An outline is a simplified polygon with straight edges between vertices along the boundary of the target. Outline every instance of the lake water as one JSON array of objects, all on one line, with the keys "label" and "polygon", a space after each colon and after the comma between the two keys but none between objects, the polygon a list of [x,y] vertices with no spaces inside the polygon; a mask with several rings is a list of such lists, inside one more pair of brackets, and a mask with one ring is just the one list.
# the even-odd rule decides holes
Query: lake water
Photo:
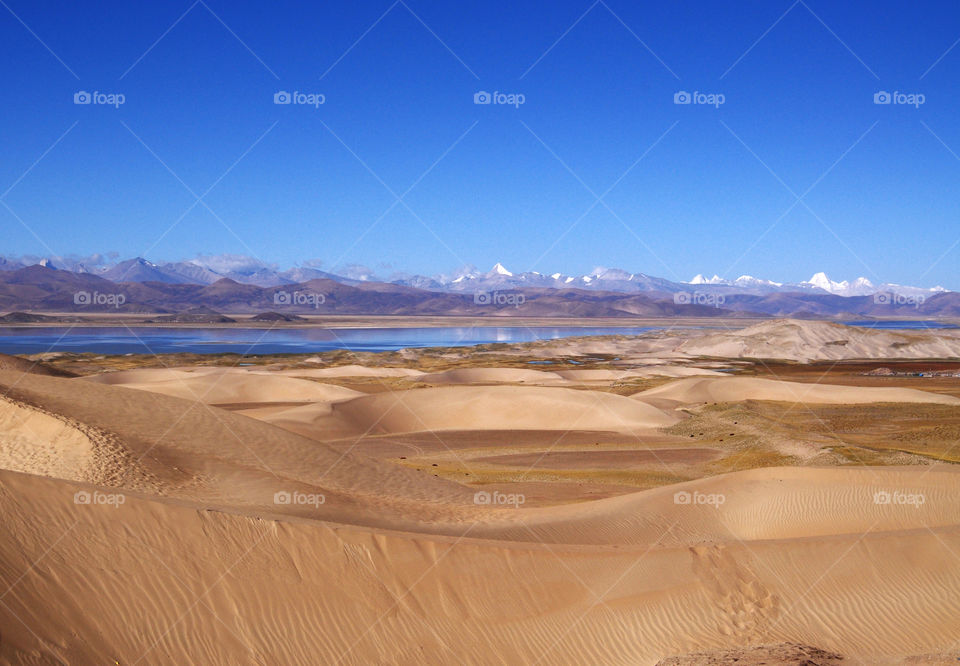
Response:
[{"label": "lake water", "polygon": [[0,328],[0,352],[10,354],[29,354],[55,351],[96,353],[100,354],[191,353],[231,353],[249,354],[310,353],[343,349],[355,351],[389,351],[412,347],[463,346],[500,342],[510,343],[590,335],[631,335],[653,330],[653,327],[514,327],[345,328],[341,329],[311,328],[258,329],[238,328],[89,327],[18,327]]},{"label": "lake water", "polygon": [[[633,335],[663,327],[526,327],[520,326],[478,327],[368,328],[346,328],[342,329],[308,328],[253,329],[249,328],[79,327],[0,327],[0,353],[27,354],[55,351],[89,352],[101,354],[190,353],[234,353],[247,354],[310,353],[341,349],[378,352],[414,347],[467,346],[497,342],[510,343],[593,335]],[[941,322],[916,321],[852,321],[847,324],[889,329],[946,328],[952,326]]]}]

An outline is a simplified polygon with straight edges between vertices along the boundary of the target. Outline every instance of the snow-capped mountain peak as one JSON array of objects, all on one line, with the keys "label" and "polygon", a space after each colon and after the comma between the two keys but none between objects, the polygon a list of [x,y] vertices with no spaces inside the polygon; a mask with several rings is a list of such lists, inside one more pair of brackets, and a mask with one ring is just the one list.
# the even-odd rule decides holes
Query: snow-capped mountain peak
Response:
[{"label": "snow-capped mountain peak", "polygon": [[712,278],[707,278],[701,274],[696,274],[687,284],[726,284],[726,281],[721,278],[715,274]]},{"label": "snow-capped mountain peak", "polygon": [[[880,293],[927,298],[948,290],[939,285],[931,288],[874,282],[864,277],[834,282],[825,272],[816,272],[809,280],[798,282],[778,282],[746,275],[731,279],[709,274],[697,274],[687,282],[674,281],[645,274],[600,266],[585,274],[567,274],[559,271],[548,275],[535,271],[514,273],[498,262],[485,274],[469,264],[449,274],[431,277],[402,275],[392,278],[393,283],[430,290],[460,292],[483,289],[489,290],[533,288],[538,289],[556,288],[629,293],[651,292],[658,295],[695,291],[720,294],[730,297],[738,295],[763,296],[775,293],[804,292],[822,296],[865,297]],[[177,262],[154,262],[138,257],[107,265],[97,258],[92,266],[70,258],[25,257],[18,262],[0,257],[0,271],[16,270],[34,264],[76,273],[89,273],[117,282],[160,282],[180,284],[211,284],[226,277],[240,283],[273,286],[298,283],[314,279],[329,279],[347,284],[363,281],[380,281],[370,269],[361,266],[350,267],[348,272],[327,273],[313,268],[300,268],[281,271],[254,258],[238,255],[204,255],[194,259]]]},{"label": "snow-capped mountain peak", "polygon": [[853,282],[845,281],[835,282],[828,277],[825,272],[818,272],[811,277],[808,281],[800,283],[803,286],[811,286],[835,295],[846,296],[860,296],[875,293],[878,289],[870,280],[864,277],[856,278]]},{"label": "snow-capped mountain peak", "polygon": [[782,283],[772,281],[754,277],[749,275],[742,275],[732,282],[738,286],[767,286],[778,287],[782,286]]}]

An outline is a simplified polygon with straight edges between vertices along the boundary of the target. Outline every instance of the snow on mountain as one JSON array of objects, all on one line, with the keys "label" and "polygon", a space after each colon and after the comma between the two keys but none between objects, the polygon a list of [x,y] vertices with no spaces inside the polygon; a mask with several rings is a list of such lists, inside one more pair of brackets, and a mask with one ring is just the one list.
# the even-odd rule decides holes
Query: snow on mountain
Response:
[{"label": "snow on mountain", "polygon": [[846,296],[861,296],[875,293],[879,290],[871,281],[864,277],[860,277],[851,282],[845,280],[840,282],[836,282],[832,280],[823,272],[818,272],[808,280],[800,283],[800,286],[809,287],[814,287],[835,295]]},{"label": "snow on mountain", "polygon": [[225,276],[201,265],[191,262],[177,262],[164,264],[162,268],[165,272],[172,276],[176,276],[182,278],[184,282],[199,284],[212,284]]},{"label": "snow on mountain", "polygon": [[[430,290],[460,292],[539,288],[576,289],[630,293],[658,292],[663,294],[700,291],[728,295],[765,295],[773,293],[809,292],[847,297],[889,293],[905,296],[931,296],[948,290],[940,286],[929,288],[907,286],[890,283],[876,284],[863,276],[850,281],[833,281],[823,272],[817,272],[808,280],[797,283],[782,283],[742,274],[734,280],[699,273],[687,282],[678,282],[616,268],[596,267],[589,274],[571,276],[558,271],[548,275],[535,271],[514,273],[498,262],[486,273],[466,265],[452,274],[428,276],[397,273],[390,279],[391,283]],[[304,282],[314,279],[330,279],[346,284],[381,280],[369,268],[358,265],[341,267],[336,275],[307,266],[281,270],[254,258],[237,255],[202,256],[188,261],[155,263],[139,257],[110,265],[100,263],[99,255],[95,255],[89,269],[77,259],[31,257],[18,263],[0,257],[0,271],[13,270],[37,261],[43,266],[75,273],[91,273],[115,281],[211,284],[225,277],[241,283],[270,287]]]},{"label": "snow on mountain", "polygon": [[795,285],[789,285],[808,289],[815,288],[835,295],[847,297],[854,296],[867,296],[880,293],[890,293],[902,296],[927,296],[948,290],[939,285],[931,288],[908,286],[891,283],[876,284],[864,277],[859,277],[852,281],[833,281],[823,272],[818,272],[808,280]]},{"label": "snow on mountain", "polygon": [[136,257],[119,263],[100,273],[100,277],[116,282],[152,282],[175,283],[187,283],[191,280],[168,273],[159,266],[140,257]]},{"label": "snow on mountain", "polygon": [[722,278],[714,273],[713,277],[707,278],[703,274],[698,274],[685,284],[696,285],[720,285],[746,287],[782,287],[782,283],[762,279],[747,275],[742,275],[732,281]]},{"label": "snow on mountain", "polygon": [[696,274],[687,284],[697,285],[706,284],[728,284],[728,282],[715,274],[712,278],[707,278],[701,274]]},{"label": "snow on mountain", "polygon": [[761,287],[782,287],[784,283],[774,282],[774,281],[757,278],[749,275],[742,275],[732,282],[733,284],[738,286]]}]

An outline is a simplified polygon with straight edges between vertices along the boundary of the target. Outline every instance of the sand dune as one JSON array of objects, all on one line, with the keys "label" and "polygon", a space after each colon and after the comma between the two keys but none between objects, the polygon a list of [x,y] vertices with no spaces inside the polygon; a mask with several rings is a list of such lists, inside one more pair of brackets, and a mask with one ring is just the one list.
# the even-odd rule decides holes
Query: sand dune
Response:
[{"label": "sand dune", "polygon": [[269,402],[327,402],[354,398],[363,394],[344,387],[323,384],[307,380],[267,373],[254,373],[239,369],[205,369],[199,372],[171,369],[139,370],[96,375],[82,380],[147,391],[212,404],[264,403]]},{"label": "sand dune", "polygon": [[662,376],[671,377],[702,376],[721,376],[725,374],[714,370],[674,365],[657,364],[635,368],[615,369],[566,369],[551,371],[545,371],[516,368],[466,368],[421,375],[416,379],[426,383],[445,385],[484,383],[512,383],[551,386],[580,383],[622,381],[634,378]]},{"label": "sand dune", "polygon": [[601,369],[585,369],[563,370],[555,372],[560,376],[571,381],[620,381],[634,377],[652,377],[656,376],[675,377],[698,376],[723,376],[723,373],[714,370],[674,365],[658,364],[636,368],[619,370]]},{"label": "sand dune", "polygon": [[[6,427],[0,431],[0,467],[35,474],[55,476],[66,480],[94,482],[106,487],[159,494],[213,506],[233,505],[287,513],[340,517],[352,523],[399,526],[414,520],[432,520],[455,511],[472,496],[471,490],[443,480],[353,454],[347,454],[263,422],[195,402],[164,395],[88,382],[80,392],[74,379],[59,379],[0,372],[0,395],[10,395],[0,402],[0,420]],[[275,506],[274,493],[281,491],[323,494],[328,501],[319,507]],[[35,415],[39,406],[63,426]],[[62,454],[69,447],[73,461],[69,464]]]},{"label": "sand dune", "polygon": [[235,413],[262,421],[291,432],[320,441],[335,439],[356,434],[356,429],[346,426],[335,417],[332,403],[324,402],[317,402],[294,407],[288,405],[274,406],[264,406],[236,411]]},{"label": "sand dune", "polygon": [[50,414],[10,401],[0,402],[0,469],[4,469],[59,478],[66,478],[91,482],[101,481],[91,469],[93,444],[87,435],[67,421]]},{"label": "sand dune", "polygon": [[[523,524],[510,525],[511,515],[497,516],[497,524],[479,526],[477,534],[495,533],[499,539],[575,544],[639,544],[656,542],[673,546],[706,542],[805,539],[838,535],[960,525],[960,501],[955,492],[960,480],[960,470],[948,464],[929,469],[911,468],[763,468],[712,477],[585,503],[524,510],[523,515],[514,517]],[[703,498],[723,497],[719,504],[697,504],[694,493]],[[689,504],[678,504],[678,492],[689,500]],[[677,526],[667,534],[666,525],[675,520]],[[916,497],[923,497],[912,503],[906,500]],[[884,505],[887,492],[891,501]]]},{"label": "sand dune", "polygon": [[803,403],[840,404],[855,404],[889,402],[916,403],[930,403],[960,405],[960,398],[913,389],[878,387],[854,387],[813,383],[791,382],[752,377],[714,377],[708,378],[686,378],[635,394],[631,397],[643,400],[653,399],[668,400],[683,404],[710,402],[736,402],[746,400],[771,400]]},{"label": "sand dune", "polygon": [[[747,377],[687,377],[632,396],[562,387],[565,382],[618,381],[621,375],[482,368],[433,374],[451,385],[367,394],[274,372],[255,369],[184,368],[111,373],[84,380],[0,371],[0,507],[7,536],[0,543],[0,663],[21,664],[422,664],[654,664],[673,655],[698,654],[680,663],[843,655],[853,664],[900,663],[907,655],[957,655],[960,626],[960,467],[944,464],[907,467],[768,467],[711,476],[598,499],[537,506],[476,500],[490,485],[470,486],[360,455],[366,434],[460,431],[537,431],[591,430],[654,434],[680,417],[652,406],[758,399],[829,403],[908,402],[960,403],[960,399],[909,389],[804,384]],[[645,448],[645,458],[661,456],[664,475],[674,471],[667,449]],[[357,446],[334,448],[321,440],[350,436]],[[554,457],[570,460],[573,447]]]},{"label": "sand dune", "polygon": [[[838,534],[825,538],[699,541],[699,529],[687,526],[724,520],[712,507],[675,504],[659,516],[661,531],[683,545],[570,546],[541,544],[377,531],[216,511],[129,494],[119,506],[74,504],[75,493],[97,488],[2,471],[0,501],[7,529],[18,538],[0,540],[0,581],[8,591],[0,610],[4,630],[0,658],[16,664],[36,660],[35,654],[64,663],[543,663],[653,664],[670,655],[773,643],[801,643],[860,658],[851,663],[883,663],[893,655],[922,654],[952,649],[960,615],[960,573],[954,553],[960,546],[958,527]],[[768,521],[786,521],[790,513],[766,516]],[[736,493],[737,479],[727,477],[727,489]]]},{"label": "sand dune", "polygon": [[501,386],[466,387],[456,386],[391,392],[361,397],[334,405],[331,426],[348,432],[395,433],[428,430],[502,430],[507,429],[530,430],[624,430],[647,429],[670,425],[676,419],[655,408],[624,397],[608,393],[561,388]]},{"label": "sand dune", "polygon": [[353,364],[328,368],[308,369],[296,368],[282,371],[282,374],[299,377],[324,378],[333,377],[415,377],[423,374],[420,370],[406,368],[382,367],[370,367]]},{"label": "sand dune", "polygon": [[187,379],[200,375],[225,372],[226,369],[212,367],[206,368],[201,367],[197,368],[147,368],[109,372],[83,377],[83,381],[86,381],[110,385],[125,385],[167,382],[178,379]]},{"label": "sand dune", "polygon": [[549,384],[562,382],[561,373],[517,368],[466,368],[449,370],[441,372],[421,375],[418,380],[426,383],[437,384],[505,383]]},{"label": "sand dune", "polygon": [[51,376],[69,376],[69,374],[62,371],[56,370],[39,361],[32,361],[15,356],[4,354],[0,354],[0,371],[8,371]]},{"label": "sand dune", "polygon": [[960,340],[955,331],[892,331],[854,327],[827,322],[785,319],[759,323],[740,330],[684,334],[690,338],[681,341],[673,350],[687,355],[732,358],[785,359],[798,361],[885,358],[960,358]]}]

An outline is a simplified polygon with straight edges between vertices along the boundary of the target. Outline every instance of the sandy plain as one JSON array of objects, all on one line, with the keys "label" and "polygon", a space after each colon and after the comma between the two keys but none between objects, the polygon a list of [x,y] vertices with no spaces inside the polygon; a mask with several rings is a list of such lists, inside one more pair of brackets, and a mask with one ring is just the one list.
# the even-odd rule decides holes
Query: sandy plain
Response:
[{"label": "sandy plain", "polygon": [[819,322],[782,320],[735,328],[372,354],[329,353],[295,357],[101,357],[55,354],[0,362],[0,502],[7,534],[0,541],[0,662],[15,664],[369,664],[456,663],[479,664],[835,664],[957,663],[960,645],[960,376],[865,375],[877,367],[960,369],[960,337],[953,333],[872,331]]}]

